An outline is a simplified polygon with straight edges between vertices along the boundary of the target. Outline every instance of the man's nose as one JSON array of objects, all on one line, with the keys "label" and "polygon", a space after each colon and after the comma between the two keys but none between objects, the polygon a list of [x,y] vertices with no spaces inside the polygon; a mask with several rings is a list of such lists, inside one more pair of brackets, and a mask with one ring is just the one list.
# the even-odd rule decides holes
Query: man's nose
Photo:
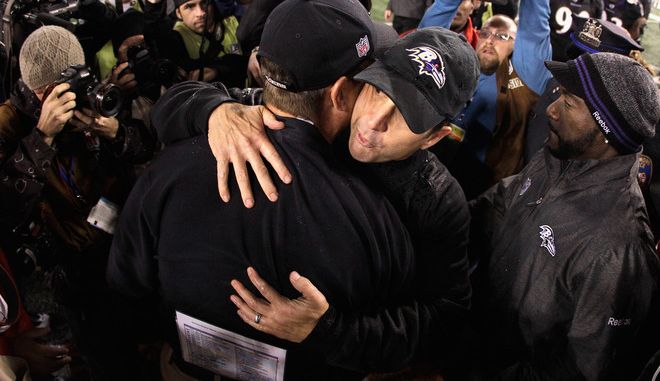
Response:
[{"label": "man's nose", "polygon": [[546,108],[546,115],[549,119],[556,120],[558,119],[559,114],[557,110],[558,104],[559,100],[560,102],[561,97],[560,97],[552,103]]}]

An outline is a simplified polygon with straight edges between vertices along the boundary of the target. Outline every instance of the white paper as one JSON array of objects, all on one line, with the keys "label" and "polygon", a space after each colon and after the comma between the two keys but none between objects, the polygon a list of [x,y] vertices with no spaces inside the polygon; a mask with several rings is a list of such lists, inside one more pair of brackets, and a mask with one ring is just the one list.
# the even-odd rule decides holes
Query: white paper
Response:
[{"label": "white paper", "polygon": [[110,234],[114,234],[115,228],[117,224],[119,213],[119,208],[115,204],[104,198],[100,198],[98,202],[91,210],[86,221],[96,227]]},{"label": "white paper", "polygon": [[215,373],[239,380],[250,381],[283,381],[286,354],[286,350],[261,342],[257,341],[209,324],[177,311],[176,316],[177,326],[184,360]]}]

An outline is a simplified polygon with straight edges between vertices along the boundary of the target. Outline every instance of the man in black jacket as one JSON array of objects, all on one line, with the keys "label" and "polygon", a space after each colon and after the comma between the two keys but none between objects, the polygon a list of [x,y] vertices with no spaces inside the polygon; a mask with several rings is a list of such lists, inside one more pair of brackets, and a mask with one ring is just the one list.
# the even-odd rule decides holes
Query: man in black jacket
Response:
[{"label": "man in black jacket", "polygon": [[213,1],[203,0],[174,0],[174,14],[178,20],[172,25],[165,2],[161,0],[148,0],[144,2],[145,22],[145,39],[154,43],[163,57],[173,60],[185,74],[187,78],[192,80],[215,81],[221,80],[231,87],[243,87],[246,78],[247,56],[243,56],[236,35],[238,24],[237,18],[231,14],[223,14]]},{"label": "man in black jacket", "polygon": [[[412,33],[392,47],[383,59],[355,76],[355,80],[366,83],[357,99],[349,104],[352,126],[350,133],[350,152],[358,160],[377,164],[361,164],[351,159],[350,165],[379,189],[383,189],[411,233],[418,263],[416,278],[417,291],[414,299],[393,305],[373,317],[360,316],[333,306],[328,307],[324,297],[305,279],[296,277],[292,282],[297,289],[308,287],[314,295],[304,292],[304,297],[290,304],[279,296],[274,296],[284,302],[268,310],[247,308],[242,317],[256,328],[294,342],[313,340],[313,336],[337,338],[325,351],[332,360],[365,371],[398,369],[420,354],[434,356],[435,363],[440,363],[437,348],[429,348],[442,342],[442,349],[456,352],[454,333],[458,331],[469,306],[470,289],[468,281],[466,249],[469,219],[465,199],[456,181],[433,155],[423,149],[447,134],[450,130],[444,121],[459,110],[472,93],[478,76],[478,65],[475,54],[465,39],[445,29],[432,28]],[[156,105],[154,116],[163,134],[171,138],[191,132],[204,133],[208,125],[220,129],[208,116],[222,111],[222,107],[215,108],[224,99],[222,91],[207,85],[190,83],[174,88]],[[389,368],[377,367],[372,357],[365,356],[363,348],[377,346],[369,340],[372,335],[389,344],[382,347],[379,355],[389,359]],[[388,323],[388,316],[402,316],[404,325],[396,327]],[[337,151],[346,151],[348,135],[337,139]],[[256,313],[263,317],[258,324],[253,322]],[[256,273],[250,270],[251,279],[260,279]],[[226,139],[212,139],[212,145]],[[194,110],[203,110],[190,119]],[[254,205],[248,195],[246,205]],[[241,187],[243,193],[249,184]],[[432,104],[427,99],[438,100]],[[276,191],[267,190],[266,195]],[[290,316],[291,320],[279,318]]]},{"label": "man in black jacket", "polygon": [[476,244],[482,244],[483,288],[475,287],[475,304],[482,328],[485,376],[501,379],[635,379],[644,363],[657,348],[658,294],[659,267],[645,206],[637,180],[637,164],[643,140],[653,136],[660,116],[660,101],[651,76],[638,62],[613,52],[583,55],[566,63],[545,62],[561,87],[561,96],[547,108],[551,134],[543,151],[539,151],[520,174],[505,179],[471,203]]},{"label": "man in black jacket", "polygon": [[[262,65],[269,82],[264,95],[267,103],[288,127],[270,134],[276,146],[294,172],[297,182],[280,190],[280,202],[273,205],[260,196],[253,209],[244,209],[240,202],[218,203],[215,190],[214,161],[205,139],[196,138],[168,147],[141,178],[128,200],[113,246],[108,273],[109,282],[122,293],[138,301],[161,300],[164,312],[157,317],[165,324],[166,340],[174,350],[174,362],[186,373],[197,378],[211,378],[210,372],[241,379],[251,379],[215,363],[203,364],[184,355],[183,347],[188,341],[180,340],[175,327],[174,310],[253,339],[287,349],[285,377],[292,379],[361,379],[363,374],[331,366],[324,356],[324,347],[332,344],[332,337],[300,345],[279,341],[251,329],[243,324],[231,306],[229,281],[248,266],[254,266],[285,295],[292,297],[295,293],[288,283],[288,273],[297,267],[315,281],[337,308],[367,314],[392,301],[409,298],[412,293],[415,262],[408,235],[394,210],[383,196],[370,190],[359,178],[346,172],[333,156],[330,143],[350,116],[345,110],[346,97],[357,93],[357,85],[342,76],[372,56],[377,37],[366,11],[356,1],[288,0],[275,9],[269,18],[261,45]],[[381,366],[388,366],[387,359],[380,356],[380,345],[364,349]],[[328,64],[326,52],[332,52],[332,65]],[[255,356],[241,359],[253,364]],[[317,35],[318,27],[327,34]],[[247,364],[239,358],[239,366]]]}]

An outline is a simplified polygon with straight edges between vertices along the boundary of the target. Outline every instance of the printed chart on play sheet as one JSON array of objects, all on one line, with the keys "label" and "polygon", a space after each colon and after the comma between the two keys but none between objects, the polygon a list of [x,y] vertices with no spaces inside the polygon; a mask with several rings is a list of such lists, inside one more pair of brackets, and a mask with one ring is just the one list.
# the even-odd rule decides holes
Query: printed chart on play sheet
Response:
[{"label": "printed chart on play sheet", "polygon": [[240,380],[251,381],[283,381],[286,354],[286,350],[261,342],[251,339],[212,325],[177,311],[176,316],[177,326],[184,360],[215,373]]}]

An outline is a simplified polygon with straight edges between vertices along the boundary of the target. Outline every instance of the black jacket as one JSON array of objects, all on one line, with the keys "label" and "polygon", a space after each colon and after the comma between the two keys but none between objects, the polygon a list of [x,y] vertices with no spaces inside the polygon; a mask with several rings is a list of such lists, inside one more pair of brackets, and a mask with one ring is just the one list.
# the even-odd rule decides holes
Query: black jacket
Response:
[{"label": "black jacket", "polygon": [[546,148],[537,154],[521,173],[503,180],[471,203],[474,230],[480,229],[484,253],[490,253],[480,265],[486,272],[485,287],[475,288],[475,303],[482,328],[489,371],[502,379],[562,380],[567,379],[606,380],[634,379],[650,354],[641,354],[648,344],[657,346],[658,298],[658,265],[643,199],[636,180],[638,155],[632,154],[601,161],[559,161]]},{"label": "black jacket", "polygon": [[[108,266],[108,279],[111,285],[123,294],[138,300],[161,299],[166,310],[159,316],[167,321],[167,339],[175,350],[179,349],[173,312],[177,310],[222,328],[287,349],[285,375],[286,379],[334,379],[341,380],[360,379],[361,375],[325,365],[323,347],[332,343],[305,342],[301,344],[280,341],[253,329],[241,321],[228,297],[234,292],[229,283],[235,278],[249,285],[245,269],[252,265],[271,284],[288,298],[298,297],[298,292],[289,284],[289,272],[296,270],[308,277],[337,309],[365,315],[373,314],[377,307],[406,300],[413,293],[414,257],[408,234],[395,211],[384,197],[371,191],[356,176],[348,174],[334,158],[330,147],[314,126],[300,120],[286,119],[287,128],[269,133],[272,141],[292,172],[293,184],[280,186],[278,203],[271,203],[263,194],[255,193],[255,207],[245,209],[240,198],[235,196],[229,203],[220,202],[217,195],[216,163],[205,136],[190,139],[167,147],[138,181],[125,206],[114,242]],[[233,183],[230,192],[238,194],[238,186]],[[385,340],[371,337],[376,345]]]},{"label": "black jacket", "polygon": [[[527,131],[525,139],[524,160],[527,164],[531,159],[544,145],[548,137],[549,127],[549,122],[546,112],[547,107],[552,103],[559,98],[559,83],[553,78],[549,82],[544,92],[539,99],[532,112],[528,120]],[[657,243],[660,239],[660,178],[653,169],[654,164],[657,166],[660,161],[660,134],[656,133],[654,137],[644,142],[642,153],[644,160],[650,161],[651,168],[645,173],[647,177],[646,181],[640,183],[655,240]],[[660,124],[658,124],[655,129],[657,131]]]},{"label": "black jacket", "polygon": [[[344,159],[349,167],[360,174],[360,178],[369,180],[373,189],[382,189],[401,217],[412,237],[418,264],[415,297],[401,303],[388,302],[376,316],[359,316],[332,306],[307,340],[324,342],[327,360],[341,367],[363,371],[387,371],[400,369],[416,357],[433,357],[436,365],[448,365],[438,355],[440,347],[456,354],[456,337],[469,307],[471,292],[467,273],[468,267],[466,251],[469,225],[469,214],[464,195],[457,182],[434,156],[425,151],[420,151],[407,160],[382,164],[361,164],[351,159]],[[231,101],[221,86],[190,82],[178,85],[166,93],[153,108],[152,117],[160,136],[166,143],[188,136],[206,134],[209,114],[222,102]],[[348,158],[347,142],[340,137],[335,144],[335,157]]]}]

